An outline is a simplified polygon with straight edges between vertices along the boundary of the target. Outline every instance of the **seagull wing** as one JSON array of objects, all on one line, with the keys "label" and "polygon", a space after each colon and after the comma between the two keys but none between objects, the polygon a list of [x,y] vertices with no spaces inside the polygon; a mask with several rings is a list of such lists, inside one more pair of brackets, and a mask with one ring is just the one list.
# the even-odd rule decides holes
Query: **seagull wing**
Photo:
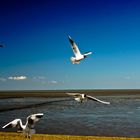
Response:
[{"label": "seagull wing", "polygon": [[96,98],[92,96],[86,95],[87,98],[101,103],[106,104],[110,104],[110,102],[103,101]]},{"label": "seagull wing", "polygon": [[22,128],[20,124],[21,119],[16,119],[12,121],[2,127],[3,128],[18,128],[18,130],[21,130]]},{"label": "seagull wing", "polygon": [[79,93],[66,93],[67,95],[74,96],[76,97],[82,95]]},{"label": "seagull wing", "polygon": [[88,56],[88,55],[92,54],[92,52],[88,52],[84,54],[84,56]]},{"label": "seagull wing", "polygon": [[70,36],[68,36],[68,38],[72,47],[72,49],[76,57],[81,56],[81,54],[78,47],[75,42],[74,42]]},{"label": "seagull wing", "polygon": [[37,113],[39,114],[33,114],[27,117],[27,121],[26,126],[27,124],[29,128],[34,128],[34,124],[40,120],[43,116],[45,114],[41,113]]}]

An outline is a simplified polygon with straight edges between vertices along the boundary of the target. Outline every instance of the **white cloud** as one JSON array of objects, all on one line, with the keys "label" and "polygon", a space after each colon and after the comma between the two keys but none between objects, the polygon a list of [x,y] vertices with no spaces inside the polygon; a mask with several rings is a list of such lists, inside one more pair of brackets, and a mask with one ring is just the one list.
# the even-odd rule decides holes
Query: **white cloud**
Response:
[{"label": "white cloud", "polygon": [[35,80],[46,80],[46,77],[44,76],[37,76],[32,78]]},{"label": "white cloud", "polygon": [[25,76],[12,76],[7,78],[10,80],[24,80],[28,78]]},{"label": "white cloud", "polygon": [[0,81],[3,82],[8,81],[4,78],[0,77]]},{"label": "white cloud", "polygon": [[50,80],[45,76],[36,76],[32,78],[34,82],[39,82],[41,84],[52,85],[56,85],[63,84],[65,82],[61,82],[56,80]]},{"label": "white cloud", "polygon": [[52,80],[54,81],[49,82],[52,84],[58,84],[58,81]]},{"label": "white cloud", "polygon": [[36,76],[31,79],[35,82],[37,82],[44,85],[45,84],[47,84],[47,78],[44,76]]},{"label": "white cloud", "polygon": [[125,78],[126,80],[130,80],[132,78],[130,76],[126,76]]}]

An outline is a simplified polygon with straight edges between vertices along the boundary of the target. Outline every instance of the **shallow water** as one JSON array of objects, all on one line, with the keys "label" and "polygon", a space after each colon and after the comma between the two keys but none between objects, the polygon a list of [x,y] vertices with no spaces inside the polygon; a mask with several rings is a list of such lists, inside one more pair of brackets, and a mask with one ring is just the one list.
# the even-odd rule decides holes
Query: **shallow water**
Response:
[{"label": "shallow water", "polygon": [[[36,98],[20,98],[4,99],[0,99],[0,110],[1,108],[0,117],[0,125],[2,126],[16,118],[21,118],[24,124],[27,116],[34,113],[44,113],[44,117],[36,124],[36,129],[37,133],[58,134],[84,135],[113,136],[121,136],[136,137],[140,137],[140,132],[139,134],[140,126],[140,95],[130,95],[124,94],[126,95],[105,95],[93,96],[102,100],[111,102],[110,106],[93,101],[88,101],[83,103],[79,103],[75,101],[70,97],[56,98],[42,98],[44,97]],[[12,129],[2,129],[0,126],[0,131],[16,131]]]}]

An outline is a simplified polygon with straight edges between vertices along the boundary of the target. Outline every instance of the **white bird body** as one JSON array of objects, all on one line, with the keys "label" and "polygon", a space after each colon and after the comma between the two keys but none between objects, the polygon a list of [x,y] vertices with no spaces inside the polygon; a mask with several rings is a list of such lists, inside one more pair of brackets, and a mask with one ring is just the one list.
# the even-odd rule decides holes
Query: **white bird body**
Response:
[{"label": "white bird body", "polygon": [[40,120],[43,116],[43,113],[39,113],[37,114],[33,114],[27,117],[26,122],[25,126],[24,124],[23,126],[21,119],[15,119],[2,127],[3,128],[17,128],[17,132],[23,132],[23,134],[25,134],[27,138],[31,137],[32,134],[35,134],[34,124]]},{"label": "white bird body", "polygon": [[68,36],[68,38],[70,42],[72,49],[74,53],[75,57],[72,57],[70,58],[72,63],[75,64],[79,64],[81,60],[82,60],[88,56],[88,55],[92,54],[92,52],[84,53],[86,54],[81,54],[81,53],[78,47],[75,42],[74,42],[70,36]]},{"label": "white bird body", "polygon": [[84,94],[76,93],[65,93],[71,96],[74,96],[74,99],[79,102],[82,102],[88,99],[92,100],[105,104],[110,104],[110,102],[103,101],[96,98],[92,96]]},{"label": "white bird body", "polygon": [[76,101],[81,102],[81,99],[79,98],[75,98]]}]

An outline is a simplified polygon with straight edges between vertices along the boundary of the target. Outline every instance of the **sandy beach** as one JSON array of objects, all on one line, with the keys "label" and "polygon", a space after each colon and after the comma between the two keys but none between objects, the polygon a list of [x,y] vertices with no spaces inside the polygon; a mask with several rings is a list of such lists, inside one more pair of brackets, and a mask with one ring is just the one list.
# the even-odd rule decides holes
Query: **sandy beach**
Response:
[{"label": "sandy beach", "polygon": [[[140,140],[140,138],[135,138],[119,137],[107,137],[101,136],[103,137],[93,136],[78,136],[62,135],[56,135],[40,134],[36,134],[32,136],[31,139],[34,140],[47,140],[45,139],[50,140]],[[25,138],[23,134],[17,133],[16,133],[0,132],[0,140],[24,140],[28,138]]]}]

